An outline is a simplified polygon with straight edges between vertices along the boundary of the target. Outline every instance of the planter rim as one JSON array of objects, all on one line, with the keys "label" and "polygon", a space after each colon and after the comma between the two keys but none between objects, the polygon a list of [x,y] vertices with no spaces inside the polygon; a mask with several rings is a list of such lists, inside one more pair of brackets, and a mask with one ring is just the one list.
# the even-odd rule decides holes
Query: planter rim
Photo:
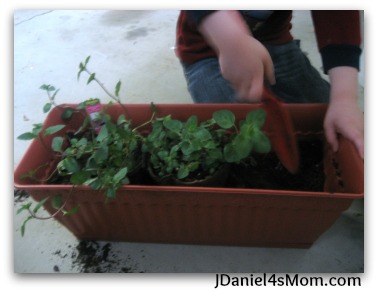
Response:
[{"label": "planter rim", "polygon": [[[184,108],[188,108],[188,106],[194,108],[215,108],[220,110],[225,108],[225,104],[219,103],[159,103],[154,103],[154,105],[158,107],[160,106],[176,108],[179,107]],[[284,103],[283,106],[289,108],[320,108],[325,107],[329,106],[325,103]],[[226,105],[227,108],[243,108],[250,107],[252,108],[261,107],[264,105],[261,103],[231,103]],[[149,108],[151,105],[148,103],[126,103],[121,104],[131,108],[134,107],[139,107],[144,106]],[[59,105],[59,107],[75,107],[79,105],[79,103],[64,103]],[[101,103],[102,106],[106,107],[119,106],[116,103],[112,104]],[[56,108],[51,109],[56,111]]]},{"label": "planter rim", "polygon": [[[119,188],[118,192],[121,194],[123,192],[132,191],[163,192],[187,192],[189,188],[193,192],[225,194],[230,195],[234,194],[257,195],[293,196],[319,197],[332,198],[358,199],[364,197],[364,193],[340,193],[303,191],[287,190],[262,189],[254,188],[235,188],[213,187],[197,187],[175,186],[140,185],[126,185]],[[15,188],[22,190],[63,190],[67,191],[71,189],[72,185],[43,184],[35,185],[25,185],[14,183]],[[74,188],[78,191],[87,191],[89,190],[94,191],[88,186],[79,185]],[[101,191],[97,192],[101,194]]]}]

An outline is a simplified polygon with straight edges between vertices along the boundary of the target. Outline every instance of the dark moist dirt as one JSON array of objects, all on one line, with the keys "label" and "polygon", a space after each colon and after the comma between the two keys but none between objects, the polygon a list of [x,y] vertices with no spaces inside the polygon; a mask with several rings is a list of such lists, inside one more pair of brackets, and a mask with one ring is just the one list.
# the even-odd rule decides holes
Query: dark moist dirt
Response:
[{"label": "dark moist dirt", "polygon": [[[238,165],[233,165],[230,169],[230,174],[227,181],[223,183],[222,187],[231,188],[250,188],[280,190],[311,191],[316,192],[322,192],[324,184],[325,178],[323,170],[323,142],[320,140],[301,140],[297,143],[300,156],[300,168],[297,174],[294,175],[287,171],[273,151],[267,154],[253,154],[253,157]],[[149,174],[143,173],[144,178],[142,179],[144,185],[156,185],[157,183],[149,177]]]},{"label": "dark moist dirt", "polygon": [[[99,242],[88,240],[84,240],[73,246],[69,245],[65,251],[57,250],[52,254],[57,257],[56,262],[67,260],[71,262],[73,270],[77,270],[81,273],[144,273],[134,259],[129,256],[131,255],[124,255],[114,250],[112,243],[104,242]],[[14,189],[14,205],[24,202],[30,196],[25,190]],[[52,266],[52,270],[57,273],[62,272],[59,263]]]},{"label": "dark moist dirt", "polygon": [[227,185],[228,187],[239,188],[251,188],[281,190],[288,190],[307,191],[322,192],[324,184],[325,178],[323,170],[323,143],[318,139],[313,141],[299,141],[298,146],[300,157],[300,168],[297,174],[292,174],[286,170],[276,155],[272,152],[265,154],[256,154],[246,163],[233,166]]},{"label": "dark moist dirt", "polygon": [[25,201],[29,196],[29,195],[26,191],[17,189],[15,189],[14,192],[14,204],[21,203]]},{"label": "dark moist dirt", "polygon": [[[122,256],[113,250],[113,246],[111,243],[99,242],[88,240],[81,241],[73,248],[71,253],[63,254],[60,249],[52,254],[62,259],[67,259],[71,260],[73,269],[77,269],[81,273],[143,273],[143,271],[138,270],[139,268],[128,255],[127,257]],[[53,268],[54,272],[60,272],[59,265],[54,265]]]}]

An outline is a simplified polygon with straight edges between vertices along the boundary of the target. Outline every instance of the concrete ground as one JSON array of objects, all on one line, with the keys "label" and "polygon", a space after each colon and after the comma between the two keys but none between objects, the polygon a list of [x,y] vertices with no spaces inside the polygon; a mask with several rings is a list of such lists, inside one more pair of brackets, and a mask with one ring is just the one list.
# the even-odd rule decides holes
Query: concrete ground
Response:
[{"label": "concrete ground", "polygon": [[[61,89],[57,97],[57,103],[78,103],[88,98],[99,97],[104,102],[110,101],[95,84],[86,85],[85,79],[78,82],[76,77],[78,64],[90,54],[91,58],[89,67],[107,87],[112,89],[117,81],[121,80],[123,85],[120,94],[124,103],[191,103],[180,65],[174,53],[176,19],[179,11],[114,11],[56,10],[52,11],[30,10],[14,11],[14,166],[16,167],[30,143],[15,139],[18,135],[31,129],[32,125],[44,120],[42,108],[48,99],[39,88],[43,84],[51,84]],[[276,273],[364,273],[364,201],[357,201],[308,249],[294,249],[181,245],[116,242],[80,242],[54,220],[29,222],[23,239],[19,231],[24,216],[15,214],[20,205],[30,199],[17,193],[14,202],[13,236],[14,272],[21,273],[134,272],[188,273],[257,273],[261,272]],[[302,41],[302,45],[316,68],[320,69],[321,65],[316,46],[308,11],[295,11],[293,34]],[[361,91],[360,104],[363,108],[363,74],[360,75]]]}]

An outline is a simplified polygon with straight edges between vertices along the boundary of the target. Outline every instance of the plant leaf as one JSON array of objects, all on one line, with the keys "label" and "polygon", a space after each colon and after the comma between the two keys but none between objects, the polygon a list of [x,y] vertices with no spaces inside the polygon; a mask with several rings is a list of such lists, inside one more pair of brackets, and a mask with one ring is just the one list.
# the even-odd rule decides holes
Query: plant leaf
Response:
[{"label": "plant leaf", "polygon": [[233,144],[235,151],[237,154],[238,160],[235,162],[238,162],[243,159],[249,156],[253,148],[253,144],[250,139],[247,136],[240,134],[236,136],[233,142]]},{"label": "plant leaf", "polygon": [[32,204],[32,202],[30,202],[28,203],[23,205],[17,210],[17,214],[18,214],[25,210],[29,209]]},{"label": "plant leaf", "polygon": [[264,133],[260,132],[259,131],[256,135],[254,140],[253,141],[254,147],[254,151],[258,152],[259,153],[267,153],[271,151],[271,144],[269,139]]},{"label": "plant leaf", "polygon": [[117,120],[117,125],[122,125],[120,124],[126,123],[126,119],[124,114],[123,114],[119,116]]},{"label": "plant leaf", "polygon": [[106,189],[105,193],[107,197],[107,202],[110,199],[114,199],[116,196],[116,192],[114,188],[112,187],[108,187],[110,188]]},{"label": "plant leaf", "polygon": [[248,113],[246,117],[246,121],[249,122],[253,122],[256,127],[261,128],[263,125],[265,121],[266,117],[266,112],[262,109],[257,109]]},{"label": "plant leaf", "polygon": [[207,129],[203,128],[199,128],[198,130],[194,132],[193,136],[203,142],[204,142],[212,138],[212,136],[211,134]]},{"label": "plant leaf", "polygon": [[43,127],[43,124],[41,123],[37,124],[33,124],[33,126],[32,133],[37,137],[41,131]]},{"label": "plant leaf", "polygon": [[118,81],[115,88],[115,96],[118,97],[119,96],[119,92],[121,87],[121,81]]},{"label": "plant leaf", "polygon": [[109,134],[108,133],[107,127],[103,126],[100,131],[97,137],[96,136],[96,140],[100,142],[104,140],[104,139],[108,137]]},{"label": "plant leaf", "polygon": [[235,116],[231,111],[227,110],[221,110],[213,113],[213,118],[216,122],[221,128],[228,129],[232,127],[234,125],[235,121]]},{"label": "plant leaf", "polygon": [[82,170],[83,171],[79,171],[73,174],[70,179],[70,182],[75,185],[83,185],[91,176],[90,172],[89,172]]},{"label": "plant leaf", "polygon": [[178,171],[177,176],[178,179],[183,179],[189,175],[189,169],[185,166],[181,166]]},{"label": "plant leaf", "polygon": [[235,149],[235,147],[230,143],[231,144],[226,144],[226,146],[224,148],[224,156],[226,161],[230,163],[233,163],[238,161],[239,160],[239,156]]},{"label": "plant leaf", "polygon": [[40,86],[40,89],[43,90],[48,90],[48,89],[50,85],[44,84]]},{"label": "plant leaf", "polygon": [[97,164],[100,164],[108,158],[108,151],[109,153],[108,146],[106,145],[104,145],[98,149],[93,155],[93,158]]},{"label": "plant leaf", "polygon": [[72,157],[66,157],[62,162],[64,167],[67,171],[67,172],[71,173],[75,173],[79,171],[80,170],[80,166],[76,160]]},{"label": "plant leaf", "polygon": [[75,133],[75,135],[77,134],[87,127],[87,126],[90,122],[90,117],[88,116],[86,116],[84,120],[82,125],[81,126]]},{"label": "plant leaf", "polygon": [[30,216],[27,218],[26,218],[21,226],[20,230],[21,232],[21,236],[23,237],[25,233],[26,223],[34,217]]},{"label": "plant leaf", "polygon": [[48,103],[46,103],[43,108],[43,113],[46,113],[51,109],[52,105],[50,102]]},{"label": "plant leaf", "polygon": [[63,203],[62,202],[63,200],[61,195],[56,195],[55,197],[54,195],[52,202],[52,206],[54,209],[58,209],[62,207]]},{"label": "plant leaf", "polygon": [[20,176],[21,179],[30,178],[34,178],[34,176],[36,172],[36,170],[31,170],[26,174],[24,174]]},{"label": "plant leaf", "polygon": [[70,107],[66,108],[65,108],[64,112],[61,114],[61,118],[64,120],[66,120],[70,119],[74,112],[74,109]]},{"label": "plant leaf", "polygon": [[65,125],[56,125],[54,126],[48,127],[44,132],[44,136],[46,136],[51,135],[56,133],[65,127]]},{"label": "plant leaf", "polygon": [[51,97],[51,100],[54,100],[56,96],[60,89],[57,89]]},{"label": "plant leaf", "polygon": [[30,132],[25,132],[27,133],[24,133],[17,137],[17,139],[22,140],[30,140],[34,139],[38,137],[38,135],[36,135]]},{"label": "plant leaf", "polygon": [[100,180],[101,179],[96,178],[95,179],[91,179],[93,180],[89,183],[88,184],[93,190],[97,190],[101,189],[102,184]]},{"label": "plant leaf", "polygon": [[37,212],[46,202],[49,198],[50,197],[47,197],[45,198],[38,203],[34,208],[33,211],[34,213],[38,213]]},{"label": "plant leaf", "polygon": [[80,208],[80,205],[77,205],[77,206],[68,211],[63,211],[63,215],[65,216],[69,216],[74,214],[77,213]]},{"label": "plant leaf", "polygon": [[122,184],[125,185],[130,184],[130,181],[127,177],[122,180]]},{"label": "plant leaf", "polygon": [[168,129],[172,131],[177,133],[181,130],[182,126],[182,125],[181,121],[168,118],[163,121],[164,126]]},{"label": "plant leaf", "polygon": [[45,84],[41,86],[40,89],[47,91],[55,91],[55,87],[51,85],[50,85]]},{"label": "plant leaf", "polygon": [[185,127],[187,130],[192,132],[196,130],[198,125],[198,120],[197,116],[193,115],[194,116],[189,117],[185,124]]},{"label": "plant leaf", "polygon": [[86,105],[85,107],[85,102],[83,102],[79,103],[79,105],[75,108],[78,110],[80,110],[85,109]]},{"label": "plant leaf", "polygon": [[81,74],[83,70],[81,70],[78,72],[77,79],[79,80]]},{"label": "plant leaf", "polygon": [[54,137],[53,141],[52,142],[52,149],[57,152],[62,152],[62,147],[64,139],[62,137],[58,136],[59,137]]},{"label": "plant leaf", "polygon": [[95,80],[95,73],[92,73],[88,79],[87,84],[88,85],[91,81]]},{"label": "plant leaf", "polygon": [[84,65],[85,67],[87,65],[91,57],[90,55],[88,56],[87,56],[85,60]]},{"label": "plant leaf", "polygon": [[191,143],[187,142],[183,142],[181,146],[181,150],[183,154],[187,156],[188,155],[189,155],[195,150]]},{"label": "plant leaf", "polygon": [[121,169],[114,175],[113,180],[115,183],[119,183],[122,179],[124,179],[128,171],[128,169],[129,168],[125,167]]},{"label": "plant leaf", "polygon": [[77,76],[78,80],[79,80],[81,73],[86,69],[86,65],[88,64],[90,57],[89,55],[85,60],[83,65],[82,61],[79,65],[79,71]]}]

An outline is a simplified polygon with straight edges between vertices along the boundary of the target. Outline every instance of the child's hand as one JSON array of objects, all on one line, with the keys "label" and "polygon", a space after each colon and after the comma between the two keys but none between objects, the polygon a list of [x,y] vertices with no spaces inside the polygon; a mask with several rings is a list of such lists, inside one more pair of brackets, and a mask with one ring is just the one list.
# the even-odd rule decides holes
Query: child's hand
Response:
[{"label": "child's hand", "polygon": [[339,133],[353,142],[361,157],[364,158],[364,119],[363,114],[357,103],[358,89],[358,72],[356,69],[349,67],[337,67],[328,71],[331,84],[331,96],[329,108],[328,108],[324,122],[324,127],[327,140],[331,145],[334,151],[338,151],[338,143],[337,134]]},{"label": "child's hand", "polygon": [[340,101],[340,102],[331,103],[327,112],[326,117],[324,123],[325,132],[327,140],[331,145],[333,150],[336,151],[338,150],[338,143],[337,134],[339,133],[353,142],[359,153],[362,159],[364,156],[364,130],[363,115],[361,111],[358,107],[356,103],[353,103]]},{"label": "child's hand", "polygon": [[238,95],[238,99],[248,102],[255,102],[260,101],[262,94],[264,83],[266,81],[273,85],[275,83],[273,63],[269,54],[265,47],[258,41],[246,34],[235,46],[228,50],[221,50],[219,54],[219,60],[222,74],[225,79],[229,81]]},{"label": "child's hand", "polygon": [[198,28],[208,42],[218,54],[221,71],[224,78],[229,81],[241,100],[249,102],[258,102],[261,98],[264,82],[267,81],[271,84],[275,84],[274,71],[274,65],[268,52],[262,44],[251,36],[248,28],[239,13],[235,11],[218,11],[211,14],[204,19]]}]

